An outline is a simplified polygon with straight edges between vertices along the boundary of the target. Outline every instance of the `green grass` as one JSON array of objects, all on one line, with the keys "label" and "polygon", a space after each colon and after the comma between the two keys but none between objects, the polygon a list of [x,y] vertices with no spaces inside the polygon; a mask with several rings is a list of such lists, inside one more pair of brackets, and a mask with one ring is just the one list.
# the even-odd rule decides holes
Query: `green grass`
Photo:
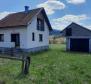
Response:
[{"label": "green grass", "polygon": [[31,55],[32,57],[30,69],[30,71],[29,75],[22,77],[24,76],[19,75],[21,70],[21,62],[13,61],[15,60],[10,60],[0,59],[0,81],[5,81],[6,83],[7,84],[91,84],[91,55],[87,53],[68,52],[65,51],[65,45],[59,44],[61,45],[57,44],[59,45],[54,44],[56,45],[50,45],[50,49],[47,51],[34,54]]}]

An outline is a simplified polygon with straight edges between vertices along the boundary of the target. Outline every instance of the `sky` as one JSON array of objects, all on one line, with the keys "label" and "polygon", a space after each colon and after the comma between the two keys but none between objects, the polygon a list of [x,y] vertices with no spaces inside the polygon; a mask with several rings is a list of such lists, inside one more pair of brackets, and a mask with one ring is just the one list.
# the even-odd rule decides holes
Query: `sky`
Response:
[{"label": "sky", "polygon": [[29,6],[31,10],[32,9],[38,8],[43,7],[44,7],[45,10],[49,19],[53,29],[62,30],[66,27],[73,22],[77,23],[90,29],[91,29],[91,8],[90,10],[91,6],[91,0],[1,0],[0,3],[0,19],[4,18],[7,15],[11,13],[16,12],[24,11],[24,6]]}]

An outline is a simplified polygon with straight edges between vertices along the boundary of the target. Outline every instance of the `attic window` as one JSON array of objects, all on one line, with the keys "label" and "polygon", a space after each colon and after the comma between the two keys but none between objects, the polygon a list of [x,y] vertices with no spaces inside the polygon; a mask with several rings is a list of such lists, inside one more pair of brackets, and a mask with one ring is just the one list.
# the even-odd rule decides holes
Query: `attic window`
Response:
[{"label": "attic window", "polygon": [[39,18],[37,18],[37,30],[44,31],[44,20],[43,20]]},{"label": "attic window", "polygon": [[67,28],[66,31],[66,36],[72,36],[72,28]]}]

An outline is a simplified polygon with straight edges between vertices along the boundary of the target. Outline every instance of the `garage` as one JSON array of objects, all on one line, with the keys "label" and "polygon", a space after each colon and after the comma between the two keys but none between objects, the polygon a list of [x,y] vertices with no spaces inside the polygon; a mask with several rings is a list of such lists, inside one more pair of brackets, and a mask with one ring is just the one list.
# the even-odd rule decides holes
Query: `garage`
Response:
[{"label": "garage", "polygon": [[79,52],[77,51],[82,52],[89,52],[90,54],[91,50],[91,30],[89,30],[89,29],[84,27],[80,25],[75,23],[72,23],[66,27],[62,32],[62,36],[65,37],[66,37],[66,51],[76,51]]},{"label": "garage", "polygon": [[89,52],[89,39],[81,39],[83,38],[79,39],[74,39],[70,38],[70,50],[73,51],[88,52]]}]

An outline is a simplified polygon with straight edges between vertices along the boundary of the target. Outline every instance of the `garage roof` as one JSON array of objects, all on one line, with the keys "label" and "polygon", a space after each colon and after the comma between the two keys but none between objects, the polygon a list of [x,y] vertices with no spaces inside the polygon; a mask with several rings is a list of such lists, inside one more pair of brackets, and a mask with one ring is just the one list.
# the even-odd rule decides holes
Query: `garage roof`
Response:
[{"label": "garage roof", "polygon": [[68,30],[68,33],[72,33],[69,35],[74,36],[91,36],[91,30],[84,27],[80,25],[73,22],[74,23],[72,23],[68,26],[61,32],[62,34],[62,36],[68,36],[66,34]]}]

